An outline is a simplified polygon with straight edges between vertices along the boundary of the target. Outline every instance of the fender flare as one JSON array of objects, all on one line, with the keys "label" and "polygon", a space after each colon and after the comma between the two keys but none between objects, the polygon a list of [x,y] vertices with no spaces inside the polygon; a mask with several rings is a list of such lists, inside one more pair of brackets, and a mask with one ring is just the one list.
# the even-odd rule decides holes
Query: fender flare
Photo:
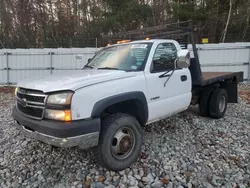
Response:
[{"label": "fender flare", "polygon": [[131,100],[138,100],[142,106],[143,107],[143,111],[141,112],[145,120],[144,124],[145,123],[146,123],[148,119],[148,106],[146,98],[143,92],[139,91],[135,91],[137,92],[128,92],[120,94],[119,94],[102,99],[94,104],[91,115],[92,118],[96,117],[100,117],[100,116],[104,110],[108,107],[117,103],[126,101]]}]

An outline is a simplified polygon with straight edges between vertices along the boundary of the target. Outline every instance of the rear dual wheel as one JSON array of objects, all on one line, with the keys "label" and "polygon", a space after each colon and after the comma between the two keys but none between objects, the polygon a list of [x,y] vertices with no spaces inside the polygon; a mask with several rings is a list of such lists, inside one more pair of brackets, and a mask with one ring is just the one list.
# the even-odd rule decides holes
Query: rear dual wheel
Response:
[{"label": "rear dual wheel", "polygon": [[218,119],[224,117],[225,111],[226,113],[227,106],[227,102],[228,98],[226,90],[217,88],[212,92],[211,97],[209,101],[209,111],[210,117],[215,118],[213,119]]},{"label": "rear dual wheel", "polygon": [[211,118],[218,119],[224,117],[227,107],[228,100],[228,96],[226,91],[225,89],[215,88],[216,89],[208,90],[204,91],[201,96],[199,107],[201,115],[205,117],[206,117],[210,116]]}]

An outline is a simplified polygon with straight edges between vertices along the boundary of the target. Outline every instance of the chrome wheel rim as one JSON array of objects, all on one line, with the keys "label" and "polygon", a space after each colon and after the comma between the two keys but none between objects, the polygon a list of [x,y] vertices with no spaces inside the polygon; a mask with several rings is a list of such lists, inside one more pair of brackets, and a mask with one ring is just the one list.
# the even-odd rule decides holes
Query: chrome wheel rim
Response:
[{"label": "chrome wheel rim", "polygon": [[219,108],[220,112],[223,112],[225,108],[226,104],[226,100],[225,96],[222,96],[219,103]]},{"label": "chrome wheel rim", "polygon": [[135,135],[133,131],[129,128],[128,127],[124,127],[119,129],[118,129],[114,135],[111,141],[111,152],[114,158],[121,160],[122,159],[126,159],[132,152],[135,146]]}]

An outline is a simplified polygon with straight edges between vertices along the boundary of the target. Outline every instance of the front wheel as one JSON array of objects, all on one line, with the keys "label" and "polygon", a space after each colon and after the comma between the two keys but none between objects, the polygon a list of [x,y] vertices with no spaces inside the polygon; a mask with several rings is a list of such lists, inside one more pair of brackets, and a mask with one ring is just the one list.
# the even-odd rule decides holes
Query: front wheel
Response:
[{"label": "front wheel", "polygon": [[141,151],[142,141],[142,136],[141,127],[138,121],[132,116],[125,114],[117,113],[119,114],[114,114],[107,117],[103,120],[102,125],[102,129],[99,141],[99,145],[92,150],[95,157],[98,163],[103,166],[109,169],[109,170],[118,171],[122,170],[128,167],[134,163],[137,159]]}]

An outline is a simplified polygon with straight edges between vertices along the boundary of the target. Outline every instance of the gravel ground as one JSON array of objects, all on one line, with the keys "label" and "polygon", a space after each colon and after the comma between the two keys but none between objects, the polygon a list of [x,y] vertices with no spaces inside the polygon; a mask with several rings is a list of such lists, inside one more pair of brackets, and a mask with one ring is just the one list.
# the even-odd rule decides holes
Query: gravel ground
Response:
[{"label": "gravel ground", "polygon": [[43,188],[52,187],[60,188],[67,187],[89,187],[94,188],[111,187],[118,187],[122,188],[129,187],[155,187],[153,188],[168,187],[178,188],[185,187],[204,187],[208,188],[212,187],[239,188],[250,187],[250,105],[245,101],[240,100],[240,104],[235,104],[229,105],[225,118],[219,120],[215,120],[199,117],[197,109],[194,107],[180,114],[154,124],[149,125],[144,128],[144,140],[143,151],[140,158],[132,167],[118,173],[108,171],[97,165],[94,160],[92,154],[88,151],[84,151],[76,148],[66,149],[55,148],[31,139],[24,138],[15,128],[11,117],[11,108],[14,102],[13,94],[9,93],[0,93],[0,187],[39,187]]}]

